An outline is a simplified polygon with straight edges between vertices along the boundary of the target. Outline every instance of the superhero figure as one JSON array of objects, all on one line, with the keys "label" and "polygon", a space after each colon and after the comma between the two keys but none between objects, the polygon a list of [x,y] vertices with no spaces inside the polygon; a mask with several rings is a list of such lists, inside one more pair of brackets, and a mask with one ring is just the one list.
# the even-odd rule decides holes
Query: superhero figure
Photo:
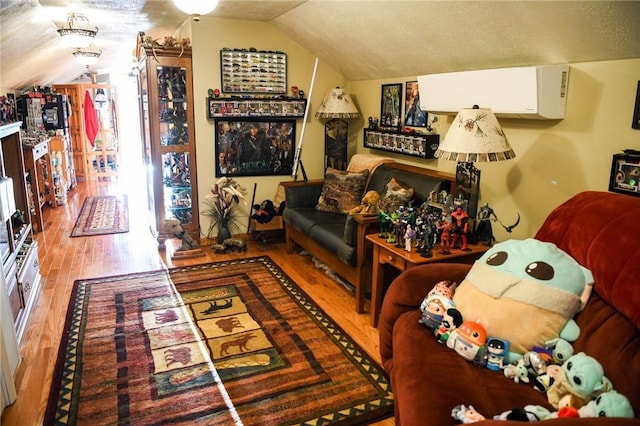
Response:
[{"label": "superhero figure", "polygon": [[465,212],[461,206],[458,206],[455,210],[451,215],[453,225],[451,241],[450,247],[455,247],[456,241],[459,236],[461,240],[461,245],[460,249],[463,251],[468,251],[472,250],[467,247],[467,238],[469,223],[469,215]]}]

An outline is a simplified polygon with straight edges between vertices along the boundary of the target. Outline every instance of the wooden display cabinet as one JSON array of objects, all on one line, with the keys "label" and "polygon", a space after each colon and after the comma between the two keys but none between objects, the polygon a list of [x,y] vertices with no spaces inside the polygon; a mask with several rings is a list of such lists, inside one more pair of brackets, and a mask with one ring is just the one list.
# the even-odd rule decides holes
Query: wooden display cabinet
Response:
[{"label": "wooden display cabinet", "polygon": [[0,251],[2,263],[2,269],[6,283],[6,288],[0,288],[0,291],[6,291],[10,304],[18,341],[20,341],[25,329],[29,315],[39,292],[41,280],[38,258],[38,245],[33,239],[31,223],[31,216],[27,213],[29,208],[29,200],[27,188],[27,174],[24,164],[23,148],[19,130],[22,122],[0,125],[0,221]]},{"label": "wooden display cabinet", "polygon": [[194,125],[192,68],[192,56],[191,47],[164,48],[144,46],[141,34],[138,47],[140,107],[143,141],[143,155],[146,171],[149,198],[148,205],[152,224],[152,231],[158,239],[159,247],[163,249],[165,240],[170,237],[163,231],[163,225],[166,219],[178,219],[183,227],[196,241],[200,238],[196,161],[196,149]]}]

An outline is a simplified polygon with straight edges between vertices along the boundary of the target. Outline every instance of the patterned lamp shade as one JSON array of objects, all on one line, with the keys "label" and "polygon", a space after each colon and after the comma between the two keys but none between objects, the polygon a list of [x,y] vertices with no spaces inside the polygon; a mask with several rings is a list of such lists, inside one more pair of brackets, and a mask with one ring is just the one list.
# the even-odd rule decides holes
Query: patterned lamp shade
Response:
[{"label": "patterned lamp shade", "polygon": [[360,115],[356,107],[350,97],[345,90],[337,87],[331,90],[324,99],[315,115],[319,118],[358,118]]},{"label": "patterned lamp shade", "polygon": [[515,154],[494,114],[490,109],[482,108],[471,108],[460,110],[435,154],[435,158],[461,162],[477,162],[500,161],[514,158]]}]

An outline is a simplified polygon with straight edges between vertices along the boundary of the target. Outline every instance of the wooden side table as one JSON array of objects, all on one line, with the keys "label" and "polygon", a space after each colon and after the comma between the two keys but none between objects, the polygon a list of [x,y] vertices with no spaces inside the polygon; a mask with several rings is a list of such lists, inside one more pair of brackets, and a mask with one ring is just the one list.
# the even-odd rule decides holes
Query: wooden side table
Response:
[{"label": "wooden side table", "polygon": [[371,310],[372,326],[376,328],[382,303],[383,279],[384,275],[383,270],[384,265],[387,264],[402,272],[408,269],[422,264],[448,262],[471,263],[479,258],[485,252],[491,247],[482,245],[468,245],[469,251],[462,251],[458,249],[452,249],[450,254],[442,254],[438,252],[439,248],[436,246],[433,251],[433,257],[429,258],[423,257],[414,250],[410,252],[405,251],[404,247],[398,247],[375,234],[367,234],[366,239],[373,244],[372,288],[371,303]]}]

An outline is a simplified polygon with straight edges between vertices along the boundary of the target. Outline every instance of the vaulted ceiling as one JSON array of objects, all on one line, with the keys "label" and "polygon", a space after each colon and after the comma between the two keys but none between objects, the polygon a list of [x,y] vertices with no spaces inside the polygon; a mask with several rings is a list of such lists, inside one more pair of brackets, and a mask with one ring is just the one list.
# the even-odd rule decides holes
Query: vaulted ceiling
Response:
[{"label": "vaulted ceiling", "polygon": [[[270,22],[283,30],[307,50],[340,71],[350,80],[376,79],[473,69],[640,58],[640,1],[444,1],[284,0],[222,0],[210,15],[219,18]],[[103,53],[98,63],[90,70],[99,73],[130,70],[137,32],[142,31],[154,37],[172,35],[188,17],[177,9],[171,0],[1,0],[0,19],[0,89],[19,89],[30,87],[36,82],[40,85],[69,82],[88,70],[73,59],[72,48],[64,46],[56,30],[66,23],[68,12],[83,13],[99,30],[95,43]],[[206,17],[193,25],[208,25]]]}]

